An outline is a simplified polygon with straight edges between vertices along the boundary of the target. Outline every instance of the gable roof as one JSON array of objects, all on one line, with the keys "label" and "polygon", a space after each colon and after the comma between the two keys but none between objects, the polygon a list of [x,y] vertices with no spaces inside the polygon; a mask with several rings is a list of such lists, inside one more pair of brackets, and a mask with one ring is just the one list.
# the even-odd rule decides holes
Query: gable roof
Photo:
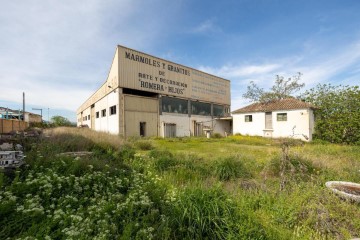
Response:
[{"label": "gable roof", "polygon": [[239,109],[232,112],[232,114],[244,113],[255,112],[267,112],[279,110],[285,110],[306,109],[316,109],[316,107],[309,103],[304,102],[300,100],[293,98],[286,98],[288,99],[284,99],[276,100],[264,103],[258,102],[260,103],[254,103],[252,104]]}]

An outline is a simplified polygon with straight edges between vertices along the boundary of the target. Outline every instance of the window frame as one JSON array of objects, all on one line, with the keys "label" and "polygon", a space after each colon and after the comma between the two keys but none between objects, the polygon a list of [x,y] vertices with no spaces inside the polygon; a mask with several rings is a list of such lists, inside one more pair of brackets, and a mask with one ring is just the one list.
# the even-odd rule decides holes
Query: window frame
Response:
[{"label": "window frame", "polygon": [[116,113],[116,105],[114,105],[110,107],[109,110],[109,116],[117,114]]},{"label": "window frame", "polygon": [[287,113],[277,113],[277,121],[282,122],[283,122],[287,121]]},{"label": "window frame", "polygon": [[106,109],[102,109],[101,112],[101,117],[106,117]]},{"label": "window frame", "polygon": [[161,111],[164,113],[186,114],[188,114],[189,110],[188,109],[188,100],[174,97],[163,96],[161,102]]},{"label": "window frame", "polygon": [[211,116],[211,104],[206,102],[195,101],[191,101],[191,115],[209,116]]},{"label": "window frame", "polygon": [[253,116],[251,115],[245,115],[244,117],[244,121],[247,122],[253,122]]}]

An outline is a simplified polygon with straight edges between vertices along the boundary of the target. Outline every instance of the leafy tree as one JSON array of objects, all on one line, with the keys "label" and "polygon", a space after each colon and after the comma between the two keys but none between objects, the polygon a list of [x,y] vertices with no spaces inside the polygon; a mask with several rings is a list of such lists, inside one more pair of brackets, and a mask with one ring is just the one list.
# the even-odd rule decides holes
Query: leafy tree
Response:
[{"label": "leafy tree", "polygon": [[275,84],[271,87],[270,91],[265,91],[261,88],[256,85],[252,80],[247,88],[247,92],[242,97],[249,99],[254,102],[268,102],[273,100],[277,100],[291,97],[294,93],[298,91],[306,85],[303,83],[299,83],[302,74],[299,72],[295,76],[291,77],[286,80],[283,76],[276,75]]},{"label": "leafy tree", "polygon": [[51,119],[52,124],[57,127],[58,126],[73,126],[73,125],[67,118],[60,116],[53,116]]},{"label": "leafy tree", "polygon": [[353,143],[360,144],[360,91],[359,86],[335,86],[328,84],[318,84],[316,87],[306,91],[303,95],[304,99],[318,107],[319,109],[315,111],[315,133],[314,138],[325,140],[334,143]]}]

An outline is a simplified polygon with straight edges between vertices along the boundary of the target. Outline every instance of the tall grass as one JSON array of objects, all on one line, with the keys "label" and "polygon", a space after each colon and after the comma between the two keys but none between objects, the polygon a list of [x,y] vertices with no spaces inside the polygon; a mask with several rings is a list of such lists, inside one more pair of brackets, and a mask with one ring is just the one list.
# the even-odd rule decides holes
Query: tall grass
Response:
[{"label": "tall grass", "polygon": [[[283,191],[279,191],[281,150],[279,142],[275,140],[242,136],[215,139],[197,138],[151,139],[128,139],[84,129],[59,128],[47,131],[48,136],[36,142],[30,142],[26,144],[27,166],[10,176],[0,174],[0,225],[0,239],[23,239],[27,237],[63,239],[218,239],[348,239],[360,236],[360,211],[358,205],[339,199],[323,186],[327,180],[348,180],[359,181],[360,152],[358,147],[329,144],[307,144],[290,148],[289,163],[286,167],[287,186]],[[80,158],[58,155],[67,151],[92,151],[91,155]]]},{"label": "tall grass", "polygon": [[101,146],[107,148],[108,145],[111,146],[116,149],[123,145],[125,141],[123,138],[117,135],[114,135],[103,132],[97,132],[87,128],[81,128],[61,127],[57,128],[46,129],[44,134],[48,135],[55,136],[67,134],[71,136],[81,136],[88,140]]},{"label": "tall grass", "polygon": [[214,164],[214,173],[215,175],[219,180],[226,181],[238,178],[250,178],[251,174],[240,159],[238,159],[238,156],[229,156],[229,157],[217,159]]}]

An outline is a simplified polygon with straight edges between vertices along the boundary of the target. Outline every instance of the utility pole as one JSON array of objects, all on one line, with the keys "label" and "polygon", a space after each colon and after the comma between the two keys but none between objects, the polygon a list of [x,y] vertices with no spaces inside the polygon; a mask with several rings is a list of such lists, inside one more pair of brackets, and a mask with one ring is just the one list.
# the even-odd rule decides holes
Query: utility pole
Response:
[{"label": "utility pole", "polygon": [[25,92],[23,92],[23,121],[25,121]]}]

